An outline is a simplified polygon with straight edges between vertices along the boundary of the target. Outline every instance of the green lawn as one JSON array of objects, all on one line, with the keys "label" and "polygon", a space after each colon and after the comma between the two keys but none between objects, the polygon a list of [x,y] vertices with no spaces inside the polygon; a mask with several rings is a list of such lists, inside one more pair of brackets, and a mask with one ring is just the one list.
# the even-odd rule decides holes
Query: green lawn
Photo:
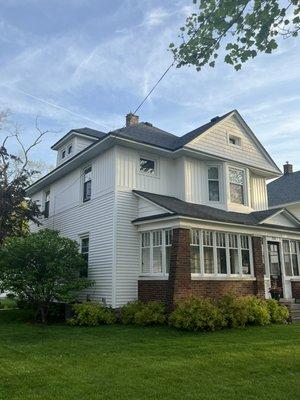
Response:
[{"label": "green lawn", "polygon": [[8,317],[16,315],[17,311],[0,311],[0,399],[41,400],[88,399],[139,399],[179,399],[240,399],[279,400],[300,398],[300,325],[258,327],[241,330],[226,330],[216,333],[202,334],[186,333],[167,328],[141,328],[117,326],[94,328],[79,328],[60,325],[54,325],[45,327],[32,325]]}]

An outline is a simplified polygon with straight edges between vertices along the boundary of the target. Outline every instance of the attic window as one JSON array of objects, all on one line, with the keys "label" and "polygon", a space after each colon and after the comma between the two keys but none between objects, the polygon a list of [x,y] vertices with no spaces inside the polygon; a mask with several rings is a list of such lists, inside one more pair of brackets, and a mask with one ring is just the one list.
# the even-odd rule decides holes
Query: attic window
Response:
[{"label": "attic window", "polygon": [[233,135],[229,135],[228,137],[228,141],[230,145],[237,146],[241,147],[241,138]]},{"label": "attic window", "polygon": [[64,149],[61,154],[62,154],[61,157],[63,159],[64,159],[66,155],[66,151]]},{"label": "attic window", "polygon": [[140,157],[140,172],[151,175],[155,175],[156,171],[156,164],[155,160],[148,159],[143,157]]},{"label": "attic window", "polygon": [[68,148],[68,154],[71,154],[72,152],[72,146],[71,144]]}]

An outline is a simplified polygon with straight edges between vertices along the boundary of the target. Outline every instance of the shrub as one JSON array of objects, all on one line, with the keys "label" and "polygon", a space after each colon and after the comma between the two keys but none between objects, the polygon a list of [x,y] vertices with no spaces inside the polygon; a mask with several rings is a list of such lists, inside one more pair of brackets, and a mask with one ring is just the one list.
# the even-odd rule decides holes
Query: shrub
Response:
[{"label": "shrub", "polygon": [[134,318],[134,322],[135,324],[140,326],[155,325],[160,325],[164,323],[166,319],[165,310],[165,305],[162,303],[155,301],[151,301],[142,305],[141,309],[136,312]]},{"label": "shrub", "polygon": [[73,307],[74,312],[74,316],[66,321],[68,324],[74,326],[78,325],[79,326],[98,326],[104,324],[115,324],[116,320],[115,314],[113,310],[109,308],[107,308],[100,304],[91,302],[85,302],[87,303],[75,304]]},{"label": "shrub", "polygon": [[239,297],[238,297],[233,294],[227,294],[218,302],[218,306],[222,314],[226,321],[227,326],[234,328],[241,327],[245,327],[247,323],[248,319],[248,309],[245,305],[245,303],[241,302]]},{"label": "shrub", "polygon": [[269,299],[271,300],[267,300],[267,306],[270,314],[270,318],[272,323],[286,323],[289,318],[289,311],[286,306],[282,305],[277,301],[273,299]]},{"label": "shrub", "polygon": [[183,301],[179,302],[175,309],[171,314],[169,318],[169,322],[171,326],[178,328],[195,331],[201,330],[206,331],[213,331],[222,328],[226,326],[226,320],[222,315],[220,310],[209,300],[191,297]]},{"label": "shrub", "polygon": [[12,309],[17,308],[17,304],[16,301],[7,297],[5,298],[0,300],[0,309]]},{"label": "shrub", "polygon": [[159,325],[164,323],[166,319],[165,308],[164,304],[156,301],[151,301],[147,303],[144,303],[140,301],[132,301],[121,307],[121,320],[123,324],[127,325],[132,324],[141,326],[154,325]]},{"label": "shrub", "polygon": [[241,303],[241,307],[245,308],[245,312],[247,313],[247,318],[246,325],[265,325],[269,324],[271,320],[269,310],[266,301],[260,299],[254,296],[245,296],[240,298],[237,300]]}]

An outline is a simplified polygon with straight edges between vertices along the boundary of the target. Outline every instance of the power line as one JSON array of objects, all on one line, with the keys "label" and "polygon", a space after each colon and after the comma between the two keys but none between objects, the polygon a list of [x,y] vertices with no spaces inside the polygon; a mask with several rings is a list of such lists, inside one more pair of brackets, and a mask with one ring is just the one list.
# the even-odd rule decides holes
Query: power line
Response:
[{"label": "power line", "polygon": [[136,113],[145,102],[155,89],[168,72],[173,66],[175,63],[175,59],[168,67],[159,79],[141,102],[133,113],[133,114],[137,114]]}]

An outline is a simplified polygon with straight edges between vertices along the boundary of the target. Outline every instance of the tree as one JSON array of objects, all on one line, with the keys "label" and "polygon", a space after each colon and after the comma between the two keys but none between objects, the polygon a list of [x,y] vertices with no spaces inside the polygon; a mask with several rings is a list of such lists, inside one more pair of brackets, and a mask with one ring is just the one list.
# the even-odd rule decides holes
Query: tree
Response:
[{"label": "tree", "polygon": [[19,300],[23,300],[36,309],[36,318],[39,318],[44,324],[47,320],[47,316],[50,304],[55,301],[68,302],[75,300],[79,291],[90,286],[93,282],[85,278],[80,277],[80,272],[86,268],[86,262],[80,253],[78,244],[73,240],[59,236],[59,232],[45,229],[36,233],[32,233],[24,237],[7,237],[0,249],[0,280],[2,289],[6,290],[15,294]]},{"label": "tree", "polygon": [[241,69],[243,63],[257,56],[258,52],[271,53],[278,47],[278,38],[297,37],[300,30],[300,0],[193,0],[194,4],[198,5],[199,11],[192,13],[186,20],[186,25],[180,28],[181,32],[179,36],[183,41],[177,48],[173,42],[169,46],[174,56],[176,66],[179,68],[185,65],[194,65],[198,71],[207,64],[213,68],[224,43],[225,50],[224,61],[229,64],[233,65],[236,70]]},{"label": "tree", "polygon": [[[15,126],[13,130],[5,134],[2,144],[0,142],[0,246],[6,236],[19,235],[23,235],[28,233],[28,222],[39,224],[39,218],[42,214],[39,209],[38,205],[30,199],[26,197],[26,189],[32,181],[32,180],[39,172],[32,168],[29,156],[31,150],[40,143],[43,137],[48,131],[42,131],[39,127],[36,119],[36,127],[38,135],[31,145],[25,147],[21,140],[18,126]],[[20,146],[20,152],[16,155],[8,151],[7,144],[9,140],[14,140]],[[8,131],[7,120],[8,113],[0,112],[0,131]]]}]

